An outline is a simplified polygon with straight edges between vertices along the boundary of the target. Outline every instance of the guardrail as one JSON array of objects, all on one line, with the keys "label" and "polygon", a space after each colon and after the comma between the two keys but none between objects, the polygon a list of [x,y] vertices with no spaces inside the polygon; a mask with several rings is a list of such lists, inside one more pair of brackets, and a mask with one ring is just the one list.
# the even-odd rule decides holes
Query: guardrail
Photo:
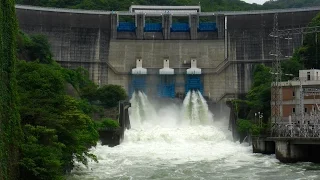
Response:
[{"label": "guardrail", "polygon": [[310,137],[315,137],[319,138],[320,136],[320,115],[318,114],[315,114],[311,115],[305,115],[305,117],[297,116],[293,117],[294,120],[292,122],[288,121],[280,122],[273,123],[271,129],[271,137],[303,137],[305,138]]}]

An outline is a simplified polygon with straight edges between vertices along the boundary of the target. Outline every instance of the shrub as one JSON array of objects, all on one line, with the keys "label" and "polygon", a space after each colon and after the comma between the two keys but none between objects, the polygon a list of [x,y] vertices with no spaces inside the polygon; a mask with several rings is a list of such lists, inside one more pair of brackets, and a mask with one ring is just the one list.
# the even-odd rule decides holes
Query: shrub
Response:
[{"label": "shrub", "polygon": [[244,133],[248,132],[253,135],[260,135],[264,128],[264,125],[263,127],[259,127],[258,125],[253,123],[252,121],[243,119],[238,119],[237,122],[237,127],[239,131]]},{"label": "shrub", "polygon": [[115,120],[109,119],[102,119],[101,121],[95,122],[95,125],[97,130],[108,129],[116,129],[120,127],[119,123]]},{"label": "shrub", "polygon": [[125,91],[121,86],[117,85],[107,85],[98,89],[96,93],[96,99],[100,101],[102,105],[108,108],[115,107],[118,105],[119,101],[124,100],[127,98],[127,95]]}]

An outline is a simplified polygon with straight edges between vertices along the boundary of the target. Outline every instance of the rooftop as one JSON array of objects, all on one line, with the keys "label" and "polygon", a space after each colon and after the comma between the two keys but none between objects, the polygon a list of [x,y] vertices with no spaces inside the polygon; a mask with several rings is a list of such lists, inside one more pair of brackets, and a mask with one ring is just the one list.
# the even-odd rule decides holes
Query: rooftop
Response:
[{"label": "rooftop", "polygon": [[199,6],[157,6],[139,5],[133,5],[129,7],[129,12],[134,13],[172,13],[177,14],[182,13],[186,14],[187,13],[196,13],[201,12],[201,7]]}]

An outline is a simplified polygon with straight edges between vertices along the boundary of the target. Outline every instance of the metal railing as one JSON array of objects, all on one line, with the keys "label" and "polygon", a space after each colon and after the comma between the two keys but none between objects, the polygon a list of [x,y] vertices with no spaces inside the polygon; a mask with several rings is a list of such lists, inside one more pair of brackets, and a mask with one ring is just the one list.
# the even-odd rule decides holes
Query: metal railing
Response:
[{"label": "metal railing", "polygon": [[292,122],[288,122],[284,121],[284,122],[273,123],[271,129],[271,137],[278,137],[297,138],[301,137],[306,138],[319,138],[320,136],[320,114],[315,114],[311,115],[304,115],[304,119],[303,121],[299,121],[299,119],[303,119],[299,116],[293,117],[294,120]]}]

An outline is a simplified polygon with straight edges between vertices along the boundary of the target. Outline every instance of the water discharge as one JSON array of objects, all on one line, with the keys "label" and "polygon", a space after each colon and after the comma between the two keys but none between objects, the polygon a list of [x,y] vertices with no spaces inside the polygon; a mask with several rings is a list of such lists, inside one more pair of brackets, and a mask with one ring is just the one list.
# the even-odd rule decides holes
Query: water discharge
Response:
[{"label": "water discharge", "polygon": [[186,97],[182,104],[170,103],[161,104],[151,101],[143,92],[135,92],[131,98],[130,118],[132,129],[125,132],[124,140],[121,145],[112,148],[99,145],[91,150],[97,157],[100,163],[90,162],[88,168],[79,165],[79,167],[74,169],[69,179],[134,179],[138,180],[151,179],[188,179],[192,180],[197,179],[295,179],[299,178],[312,179],[320,178],[317,174],[320,167],[309,163],[290,165],[281,164],[272,156],[257,155],[251,153],[251,147],[233,142],[230,137],[230,132],[227,131],[227,119],[223,120],[219,120],[213,119],[206,102],[199,91],[189,91]]},{"label": "water discharge", "polygon": [[183,105],[184,121],[189,125],[209,125],[213,123],[212,115],[208,109],[208,106],[205,99],[203,97],[199,91],[192,91],[188,92],[186,97],[184,101],[183,100]]}]

